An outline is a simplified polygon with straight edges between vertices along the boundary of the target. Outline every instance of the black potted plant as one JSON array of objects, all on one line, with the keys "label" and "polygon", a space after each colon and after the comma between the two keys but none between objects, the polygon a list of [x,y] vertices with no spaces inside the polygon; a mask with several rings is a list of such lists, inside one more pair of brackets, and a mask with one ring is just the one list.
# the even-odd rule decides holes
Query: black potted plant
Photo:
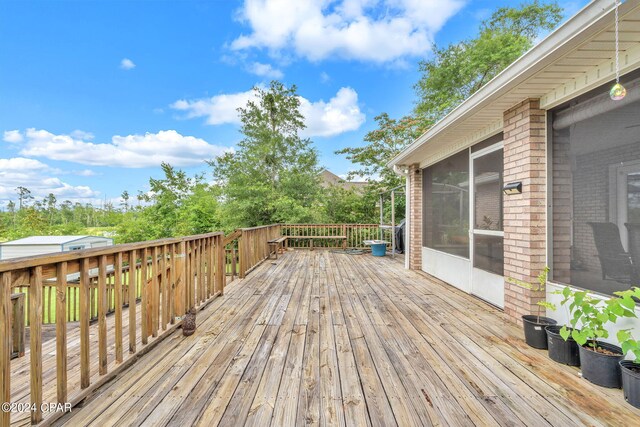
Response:
[{"label": "black potted plant", "polygon": [[[547,349],[547,334],[545,328],[547,326],[554,325],[558,322],[548,317],[542,316],[542,310],[548,309],[555,310],[556,307],[551,303],[544,301],[537,302],[538,309],[538,313],[536,314],[522,316],[525,341],[529,346],[539,349]],[[546,288],[547,278],[550,269],[546,266],[538,276],[536,285],[513,278],[508,278],[507,281],[523,288],[531,290],[535,292],[544,292]]]},{"label": "black potted plant", "polygon": [[[621,388],[621,371],[619,363],[624,357],[621,348],[612,344],[600,341],[609,337],[609,332],[605,325],[610,322],[615,323],[619,317],[636,317],[635,310],[635,302],[632,297],[634,290],[615,292],[615,296],[605,300],[591,296],[585,291],[575,291],[566,286],[562,291],[563,297],[562,306],[570,301],[569,306],[571,330],[566,326],[562,326],[559,334],[566,340],[573,338],[579,346],[579,353],[583,377],[593,383],[604,387]],[[581,329],[575,329],[579,324]]]},{"label": "black potted plant", "polygon": [[[547,340],[549,353],[549,357],[556,362],[572,366],[580,366],[579,347],[575,340],[569,335],[565,340],[560,333],[563,327],[570,332],[573,330],[565,325],[555,325],[546,326]],[[562,294],[562,291],[555,291],[554,294]],[[568,310],[567,315],[569,316]]]},{"label": "black potted plant", "polygon": [[[580,366],[579,347],[575,340],[569,335],[567,339],[564,339],[560,333],[560,332],[564,326],[570,333],[573,329],[564,325],[557,325],[551,325],[546,327],[549,357],[556,362],[571,366]],[[561,295],[564,291],[555,291],[552,293]],[[570,318],[569,313],[567,309],[567,318]],[[549,308],[555,311],[555,306]]]},{"label": "black potted plant", "polygon": [[[561,329],[567,325],[551,325],[546,327],[548,348],[549,352],[549,357],[556,362],[571,366],[580,366],[579,347],[576,341],[570,336],[565,340],[560,333]],[[572,328],[566,328],[571,332]]]},{"label": "black potted plant", "polygon": [[622,352],[626,355],[629,351],[634,355],[634,360],[623,360],[619,362],[621,368],[622,382],[622,386],[625,400],[634,407],[640,408],[640,341],[634,339],[629,330],[620,330],[617,335],[618,340],[621,344]]}]

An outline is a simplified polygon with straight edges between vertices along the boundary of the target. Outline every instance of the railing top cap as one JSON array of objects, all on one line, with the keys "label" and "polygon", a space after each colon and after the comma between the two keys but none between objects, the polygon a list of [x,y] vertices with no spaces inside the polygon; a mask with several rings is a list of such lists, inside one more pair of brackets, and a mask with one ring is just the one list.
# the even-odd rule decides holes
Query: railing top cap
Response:
[{"label": "railing top cap", "polygon": [[250,231],[255,230],[272,227],[275,227],[280,226],[285,224],[281,224],[277,223],[279,224],[272,224],[260,226],[244,228],[240,228],[239,230],[246,231]]}]

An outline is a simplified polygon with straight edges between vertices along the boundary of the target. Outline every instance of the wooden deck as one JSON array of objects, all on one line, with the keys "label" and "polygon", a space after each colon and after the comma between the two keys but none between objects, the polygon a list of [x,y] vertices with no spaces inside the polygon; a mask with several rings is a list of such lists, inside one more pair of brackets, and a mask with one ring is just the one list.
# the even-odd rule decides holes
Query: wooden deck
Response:
[{"label": "wooden deck", "polygon": [[216,299],[199,315],[197,332],[189,338],[175,332],[111,383],[107,384],[57,423],[69,425],[168,425],[283,426],[308,424],[380,426],[475,425],[610,425],[625,426],[638,425],[640,412],[624,402],[621,390],[602,389],[580,378],[578,369],[554,364],[543,351],[531,349],[523,343],[521,329],[507,322],[503,314],[482,302],[421,273],[406,271],[399,262],[365,255],[347,255],[321,251],[298,251],[285,254],[275,262],[267,261],[245,279],[228,286],[224,297]]}]

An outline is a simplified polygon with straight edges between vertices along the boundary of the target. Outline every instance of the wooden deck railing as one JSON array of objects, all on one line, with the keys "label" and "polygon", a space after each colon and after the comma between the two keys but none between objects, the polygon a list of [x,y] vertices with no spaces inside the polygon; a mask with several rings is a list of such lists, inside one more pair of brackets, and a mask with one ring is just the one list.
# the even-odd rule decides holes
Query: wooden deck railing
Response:
[{"label": "wooden deck railing", "polygon": [[[34,409],[30,414],[33,425],[43,420],[42,326],[44,317],[55,320],[56,395],[58,403],[77,403],[87,396],[91,390],[124,368],[123,309],[128,309],[128,361],[136,359],[132,356],[162,338],[177,326],[179,320],[190,308],[199,306],[224,292],[226,267],[224,233],[211,233],[202,235],[137,243],[11,260],[0,262],[0,400],[11,403],[11,381],[25,381],[25,374],[13,379],[11,370],[12,336],[12,308],[11,297],[13,293],[26,293],[29,323],[30,401]],[[92,383],[91,367],[96,361],[90,359],[90,321],[95,318],[97,322],[97,363],[99,380]],[[68,390],[68,360],[72,355],[67,352],[72,348],[79,360],[79,390]],[[67,341],[67,321],[72,318],[79,320],[79,345],[70,347]],[[115,341],[113,371],[109,372],[107,341]],[[115,336],[107,336],[107,312],[113,310],[115,326],[111,329]],[[0,415],[0,426],[9,425],[12,412],[2,411]],[[142,349],[137,348],[138,326],[141,334]],[[140,299],[140,304],[133,303],[135,297]],[[77,278],[77,284],[68,283]]]},{"label": "wooden deck railing", "polygon": [[[145,352],[176,328],[181,318],[190,308],[200,306],[223,293],[227,277],[243,277],[270,256],[269,240],[286,237],[288,248],[365,248],[363,240],[383,238],[389,240],[390,231],[374,224],[273,224],[259,227],[238,229],[226,237],[220,232],[188,237],[144,242],[5,261],[0,263],[0,396],[3,402],[11,402],[11,381],[25,381],[24,374],[12,378],[11,357],[15,350],[12,325],[16,295],[21,295],[29,329],[29,339],[26,345],[29,358],[30,385],[25,390],[24,398],[29,399],[35,410],[30,414],[32,423],[39,423],[43,418],[43,355],[42,326],[47,323],[55,324],[55,352],[46,355],[55,371],[56,402],[77,404],[94,389],[127,367],[140,353]],[[79,341],[70,346],[67,337],[67,322],[79,322]],[[11,413],[0,412],[0,426],[9,425]],[[68,389],[68,372],[74,376],[75,389]],[[113,318],[107,330],[107,316],[110,312]],[[124,351],[126,334],[128,337],[128,352]],[[126,325],[123,321],[123,313],[128,314]],[[73,356],[74,364],[68,364]]]},{"label": "wooden deck railing", "polygon": [[[366,249],[365,240],[380,239],[391,241],[391,228],[383,228],[378,224],[274,224],[258,227],[238,229],[226,238],[227,248],[227,259],[238,262],[238,276],[242,278],[270,256],[269,240],[281,237],[292,237],[286,241],[286,247],[297,249],[319,248],[332,249],[344,248],[357,249]],[[232,267],[234,272],[236,267]]]},{"label": "wooden deck railing", "polygon": [[268,243],[269,240],[277,238],[281,236],[281,224],[273,224],[269,225],[249,228],[244,228],[240,229],[241,233],[238,244],[239,252],[239,275],[242,279],[249,272],[267,258],[268,258],[270,249]]},{"label": "wooden deck railing", "polygon": [[[382,229],[379,224],[286,224],[281,227],[282,236],[297,237],[288,240],[287,247],[292,248],[322,248],[337,249],[343,247],[343,238],[346,238],[346,247],[352,249],[363,249],[367,247],[363,244],[365,240],[383,239],[391,242],[390,232],[390,228]],[[336,236],[335,239],[326,238],[320,239],[313,239],[313,244],[311,238],[305,239],[307,236],[311,237],[315,236],[326,237]]]}]

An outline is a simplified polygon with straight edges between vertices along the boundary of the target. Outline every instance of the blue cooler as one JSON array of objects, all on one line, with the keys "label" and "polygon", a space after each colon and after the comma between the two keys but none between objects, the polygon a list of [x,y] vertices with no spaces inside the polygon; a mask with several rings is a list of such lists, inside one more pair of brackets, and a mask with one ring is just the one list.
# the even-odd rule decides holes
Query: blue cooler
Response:
[{"label": "blue cooler", "polygon": [[386,243],[373,243],[372,245],[371,243],[372,255],[375,256],[380,257],[384,257],[386,254]]}]

